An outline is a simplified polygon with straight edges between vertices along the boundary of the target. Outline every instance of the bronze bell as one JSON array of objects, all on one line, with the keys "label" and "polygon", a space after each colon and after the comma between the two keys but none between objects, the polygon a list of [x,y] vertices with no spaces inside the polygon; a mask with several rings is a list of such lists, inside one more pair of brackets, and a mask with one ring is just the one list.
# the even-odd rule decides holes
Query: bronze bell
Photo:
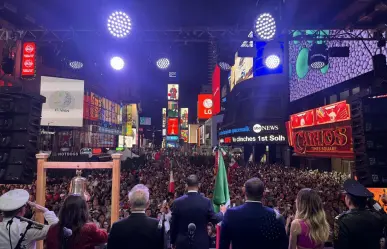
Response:
[{"label": "bronze bell", "polygon": [[86,200],[87,201],[89,201],[90,197],[90,196],[87,191],[87,179],[81,176],[82,172],[81,170],[76,170],[76,175],[71,181],[70,187],[69,194],[79,195],[83,196]]}]

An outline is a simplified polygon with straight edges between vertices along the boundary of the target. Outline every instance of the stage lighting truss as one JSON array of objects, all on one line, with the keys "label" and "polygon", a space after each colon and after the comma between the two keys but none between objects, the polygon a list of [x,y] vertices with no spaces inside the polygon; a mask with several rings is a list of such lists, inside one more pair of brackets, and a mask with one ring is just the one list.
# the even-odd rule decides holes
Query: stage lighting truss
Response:
[{"label": "stage lighting truss", "polygon": [[107,26],[110,33],[114,36],[118,38],[123,38],[130,34],[131,28],[131,21],[129,17],[126,13],[120,11],[116,11],[109,16]]},{"label": "stage lighting truss", "polygon": [[70,67],[75,70],[78,70],[83,68],[83,63],[79,61],[70,61],[69,64]]},{"label": "stage lighting truss", "polygon": [[170,66],[170,62],[168,58],[161,58],[157,60],[156,64],[159,69],[166,69]]},{"label": "stage lighting truss", "polygon": [[229,71],[231,68],[230,64],[229,64],[226,62],[219,62],[218,64],[220,68],[224,71]]},{"label": "stage lighting truss", "polygon": [[276,69],[280,65],[281,61],[280,57],[277,55],[273,54],[271,55],[270,55],[266,57],[264,62],[267,68],[272,69]]},{"label": "stage lighting truss", "polygon": [[276,23],[274,17],[269,13],[262,13],[264,14],[260,14],[256,20],[254,30],[257,37],[258,38],[262,40],[269,40],[273,39],[276,33]]},{"label": "stage lighting truss", "polygon": [[111,67],[116,70],[122,70],[125,64],[123,59],[119,57],[113,57],[110,61]]},{"label": "stage lighting truss", "polygon": [[329,57],[328,48],[326,44],[325,43],[321,44],[314,43],[311,47],[309,52],[308,61],[309,66],[314,69],[319,70],[328,64]]}]

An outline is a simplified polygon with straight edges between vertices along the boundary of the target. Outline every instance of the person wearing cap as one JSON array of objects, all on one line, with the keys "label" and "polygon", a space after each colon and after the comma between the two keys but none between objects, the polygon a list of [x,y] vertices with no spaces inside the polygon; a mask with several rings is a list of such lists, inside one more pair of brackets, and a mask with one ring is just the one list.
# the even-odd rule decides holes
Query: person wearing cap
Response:
[{"label": "person wearing cap", "polygon": [[383,231],[385,224],[384,218],[378,213],[372,209],[367,209],[367,200],[373,197],[373,194],[366,188],[358,182],[352,179],[349,179],[344,182],[345,198],[345,203],[349,210],[341,214],[335,218],[334,229],[334,249],[380,249],[380,238],[383,237]]},{"label": "person wearing cap", "polygon": [[58,223],[58,219],[54,213],[46,208],[29,201],[30,194],[25,190],[19,189],[15,189],[7,192],[0,197],[0,211],[2,211],[4,215],[4,219],[0,224],[0,249],[14,249],[18,243],[21,236],[26,230],[28,223],[15,218],[15,216],[22,217],[25,215],[27,204],[37,211],[43,212],[45,218],[49,225],[43,225],[42,229],[31,227],[28,231],[21,245],[21,248],[34,249],[36,245],[36,241],[45,239],[50,226],[50,225]]}]

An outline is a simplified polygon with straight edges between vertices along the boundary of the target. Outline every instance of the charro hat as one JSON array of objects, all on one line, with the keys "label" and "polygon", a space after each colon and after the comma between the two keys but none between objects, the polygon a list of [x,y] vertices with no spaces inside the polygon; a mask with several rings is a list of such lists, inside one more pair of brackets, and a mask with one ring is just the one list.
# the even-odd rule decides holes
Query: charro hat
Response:
[{"label": "charro hat", "polygon": [[357,181],[352,179],[348,179],[344,182],[343,186],[346,193],[356,197],[360,197],[367,198],[373,197],[373,193],[371,192],[361,184]]},{"label": "charro hat", "polygon": [[16,190],[11,190],[7,192],[0,197],[0,211],[13,211],[18,209],[22,207],[28,202],[30,194],[25,190],[21,189],[14,189]]}]

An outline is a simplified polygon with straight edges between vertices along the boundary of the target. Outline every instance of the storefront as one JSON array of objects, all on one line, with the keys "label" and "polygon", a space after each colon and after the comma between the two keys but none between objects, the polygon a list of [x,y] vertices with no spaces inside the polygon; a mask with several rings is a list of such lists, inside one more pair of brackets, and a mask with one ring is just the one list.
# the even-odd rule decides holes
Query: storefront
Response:
[{"label": "storefront", "polygon": [[224,129],[219,131],[218,135],[220,144],[232,148],[242,148],[243,150],[244,160],[246,161],[252,156],[255,162],[267,162],[271,163],[278,162],[287,162],[287,151],[288,151],[286,130],[284,124],[280,122],[254,122],[241,126]]},{"label": "storefront", "polygon": [[289,140],[289,145],[293,148],[294,156],[299,157],[299,164],[304,168],[325,170],[328,171],[333,170],[350,174],[354,156],[353,149],[352,129],[350,119],[350,107],[345,100],[336,103],[294,114],[290,116],[290,120],[287,124],[287,129]]}]

